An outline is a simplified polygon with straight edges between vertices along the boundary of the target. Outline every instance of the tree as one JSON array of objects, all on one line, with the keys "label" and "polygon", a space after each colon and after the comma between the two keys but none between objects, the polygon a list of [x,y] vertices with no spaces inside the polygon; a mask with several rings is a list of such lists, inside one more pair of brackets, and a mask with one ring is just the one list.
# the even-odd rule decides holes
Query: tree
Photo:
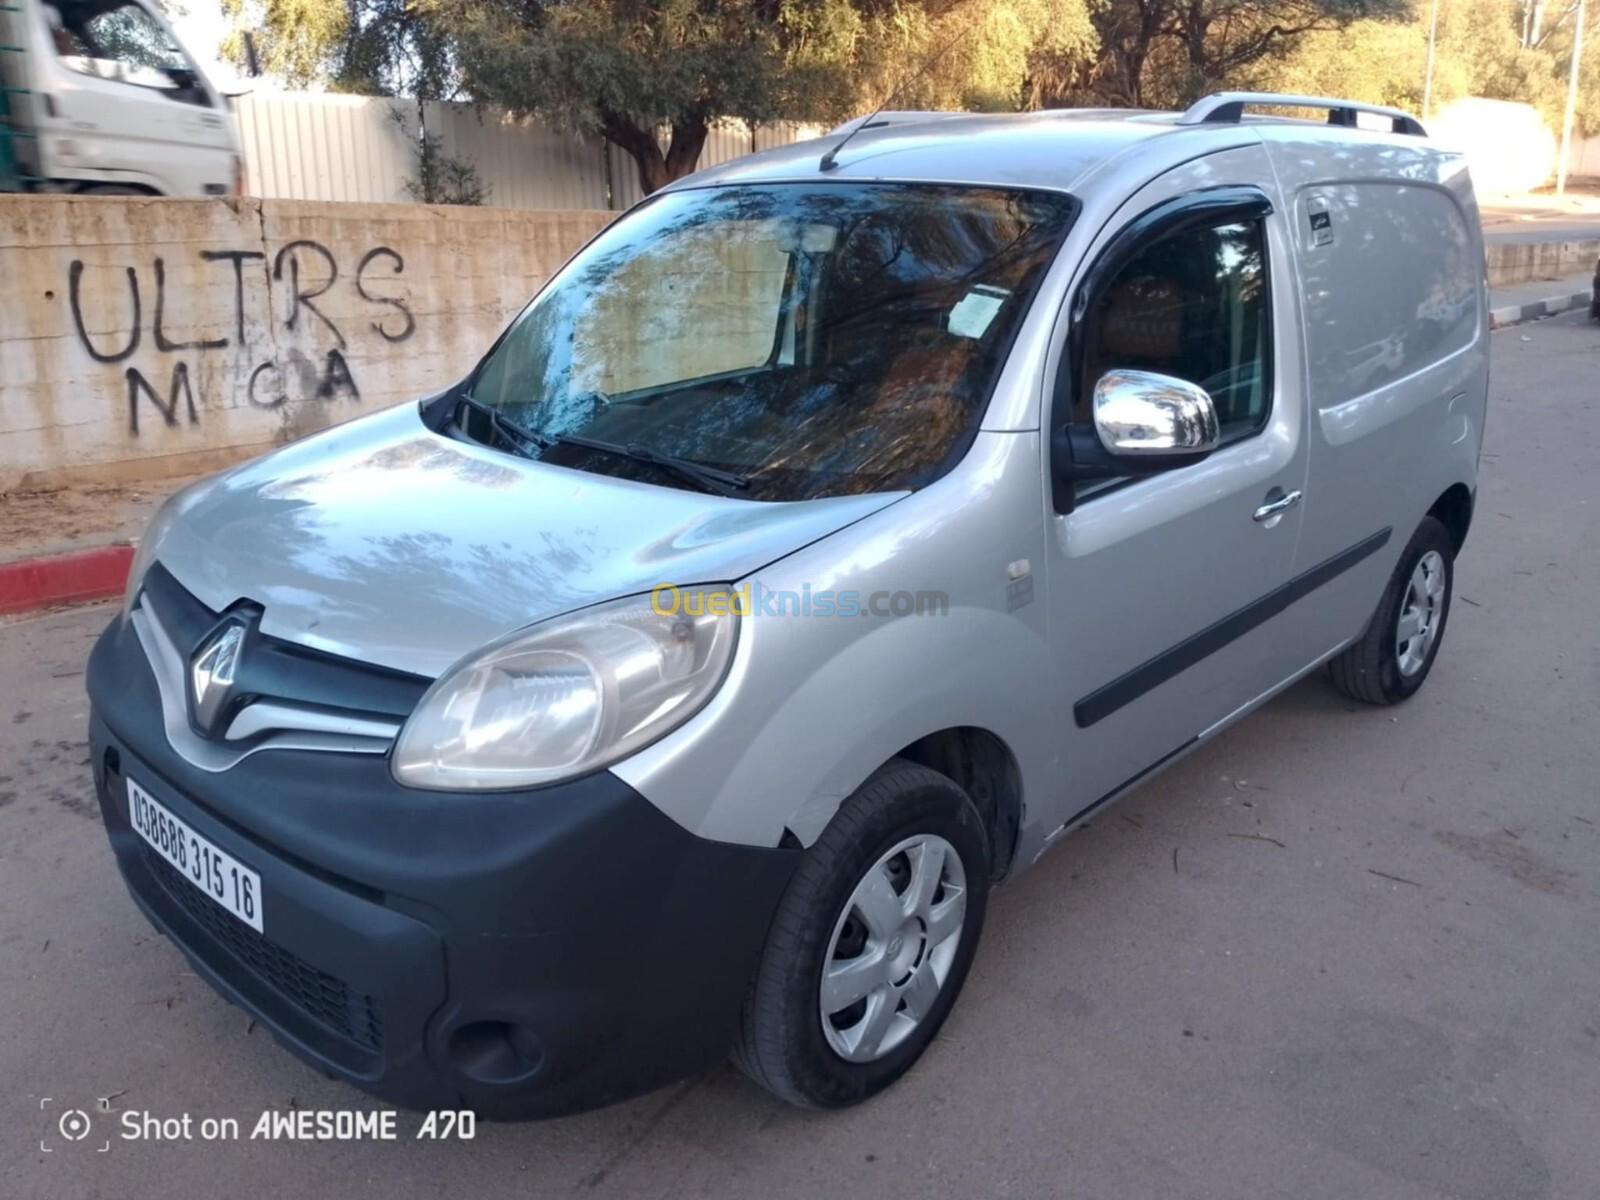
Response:
[{"label": "tree", "polygon": [[[537,3],[524,0],[421,0],[434,24],[450,31],[466,86],[475,99],[582,133],[597,132],[635,158],[643,191],[648,193],[695,169],[712,121],[719,116],[766,122],[795,109],[811,111],[821,107],[807,93],[809,63],[799,61],[789,68],[781,13],[755,0],[726,0],[710,6],[693,0],[591,0],[581,3]],[[656,137],[660,127],[669,131],[665,147]]]},{"label": "tree", "polygon": [[408,96],[423,99],[450,99],[460,90],[448,43],[410,0],[220,0],[230,26],[221,49],[234,63],[245,64],[244,32],[253,32],[261,68],[297,87],[324,84],[337,91],[371,95]]},{"label": "tree", "polygon": [[1014,109],[1022,105],[1035,68],[1045,61],[1073,71],[1091,62],[1097,43],[1087,0],[223,0],[240,28],[254,20],[263,28],[265,66],[298,82],[320,79],[343,90],[439,97],[460,95],[580,133],[599,134],[632,156],[645,193],[694,170],[715,119],[836,121],[892,100],[902,106]]},{"label": "tree", "polygon": [[1102,48],[1101,65],[1083,85],[1069,91],[1070,99],[1135,107],[1181,107],[1244,76],[1258,64],[1287,54],[1301,39],[1313,33],[1342,29],[1361,19],[1399,19],[1410,15],[1407,0],[1111,0],[1095,13],[1094,21]]},{"label": "tree", "polygon": [[[1435,112],[1457,99],[1471,96],[1528,103],[1540,110],[1552,130],[1559,130],[1564,105],[1574,10],[1548,9],[1541,37],[1531,45],[1522,44],[1524,7],[1519,0],[1440,0],[1432,98]],[[1407,22],[1359,21],[1338,32],[1318,31],[1301,38],[1288,53],[1260,62],[1231,81],[1244,88],[1338,96],[1421,111],[1428,31],[1428,2],[1418,0]],[[1579,129],[1586,134],[1600,133],[1600,51],[1586,53],[1580,86]],[[1600,12],[1592,16],[1585,40],[1600,46]]]}]

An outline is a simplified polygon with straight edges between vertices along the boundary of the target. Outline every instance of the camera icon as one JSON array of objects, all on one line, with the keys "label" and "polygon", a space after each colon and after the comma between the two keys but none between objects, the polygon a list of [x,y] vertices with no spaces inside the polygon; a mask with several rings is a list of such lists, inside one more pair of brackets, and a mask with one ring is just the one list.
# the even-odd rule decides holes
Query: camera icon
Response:
[{"label": "camera icon", "polygon": [[[38,1148],[43,1153],[50,1153],[58,1147],[51,1144],[57,1134],[67,1144],[79,1143],[88,1138],[93,1129],[93,1123],[87,1111],[81,1108],[65,1108],[52,1122],[47,1117],[56,1102],[51,1097],[41,1097],[40,1102],[41,1115],[46,1116],[47,1123]],[[96,1153],[107,1153],[110,1148],[110,1138],[105,1138],[102,1145],[96,1147]]]}]

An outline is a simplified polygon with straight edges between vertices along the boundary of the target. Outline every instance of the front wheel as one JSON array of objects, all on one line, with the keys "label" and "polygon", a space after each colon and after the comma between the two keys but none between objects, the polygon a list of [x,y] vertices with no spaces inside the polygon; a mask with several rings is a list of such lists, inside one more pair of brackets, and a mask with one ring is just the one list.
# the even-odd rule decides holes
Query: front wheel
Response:
[{"label": "front wheel", "polygon": [[1454,543],[1443,524],[1431,516],[1424,518],[1405,549],[1363,637],[1329,662],[1329,677],[1341,693],[1368,704],[1390,705],[1408,698],[1421,687],[1431,669],[1443,638],[1453,592]]},{"label": "front wheel", "polygon": [[812,1107],[841,1107],[862,1101],[896,1081],[919,1058],[946,1018],[964,982],[983,926],[989,879],[988,842],[981,819],[966,793],[950,779],[918,764],[892,759],[847,799],[799,867],[782,901],[746,1000],[735,1062],[754,1081],[791,1103]]}]

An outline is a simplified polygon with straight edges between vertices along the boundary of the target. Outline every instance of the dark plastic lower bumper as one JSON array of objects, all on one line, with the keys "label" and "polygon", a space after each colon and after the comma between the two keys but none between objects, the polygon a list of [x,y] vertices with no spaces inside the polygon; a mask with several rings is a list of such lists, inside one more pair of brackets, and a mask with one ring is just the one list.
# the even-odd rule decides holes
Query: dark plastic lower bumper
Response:
[{"label": "dark plastic lower bumper", "polygon": [[[443,794],[400,788],[383,757],[277,750],[252,755],[224,773],[206,773],[175,755],[161,730],[159,696],[135,634],[117,621],[97,643],[88,668],[93,773],[109,837],[128,888],[149,919],[184,951],[203,978],[270,1028],[282,1043],[321,1070],[396,1103],[415,1108],[473,1108],[486,1117],[510,1119],[559,1114],[619,1101],[714,1064],[731,1046],[741,1001],[779,897],[797,863],[795,852],[710,842],[689,834],[609,772],[525,793]],[[257,933],[205,897],[149,849],[128,823],[127,781],[132,778],[179,819],[261,875],[264,933]]]}]

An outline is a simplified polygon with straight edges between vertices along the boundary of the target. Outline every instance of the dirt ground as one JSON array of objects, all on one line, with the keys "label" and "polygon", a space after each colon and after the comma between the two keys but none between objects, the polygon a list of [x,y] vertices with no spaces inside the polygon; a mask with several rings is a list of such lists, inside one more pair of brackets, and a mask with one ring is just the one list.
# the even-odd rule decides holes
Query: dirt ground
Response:
[{"label": "dirt ground", "polygon": [[[421,1116],[398,1113],[398,1140],[302,1143],[248,1137],[261,1113],[379,1109],[359,1091],[317,1076],[211,991],[135,910],[112,864],[86,764],[83,658],[115,608],[105,605],[0,624],[0,1081],[0,1199],[210,1200],[216,1196],[712,1198],[778,1200],[865,1196],[1238,1200],[1593,1200],[1600,1175],[1600,957],[1600,640],[1592,611],[1599,586],[1600,332],[1576,313],[1493,335],[1494,375],[1478,506],[1441,655],[1426,688],[1394,710],[1355,706],[1310,677],[1067,839],[1038,868],[996,892],[973,974],[941,1037],[906,1080],[864,1107],[827,1115],[788,1109],[725,1067],[624,1105],[539,1125],[480,1125],[473,1139],[421,1139]],[[126,1137],[127,1120],[240,1120],[238,1139]],[[68,1109],[81,1109],[90,1128],[60,1132]]]},{"label": "dirt ground", "polygon": [[0,561],[11,561],[137,539],[160,502],[190,480],[186,477],[135,484],[100,484],[37,492],[17,492],[0,496]]}]

